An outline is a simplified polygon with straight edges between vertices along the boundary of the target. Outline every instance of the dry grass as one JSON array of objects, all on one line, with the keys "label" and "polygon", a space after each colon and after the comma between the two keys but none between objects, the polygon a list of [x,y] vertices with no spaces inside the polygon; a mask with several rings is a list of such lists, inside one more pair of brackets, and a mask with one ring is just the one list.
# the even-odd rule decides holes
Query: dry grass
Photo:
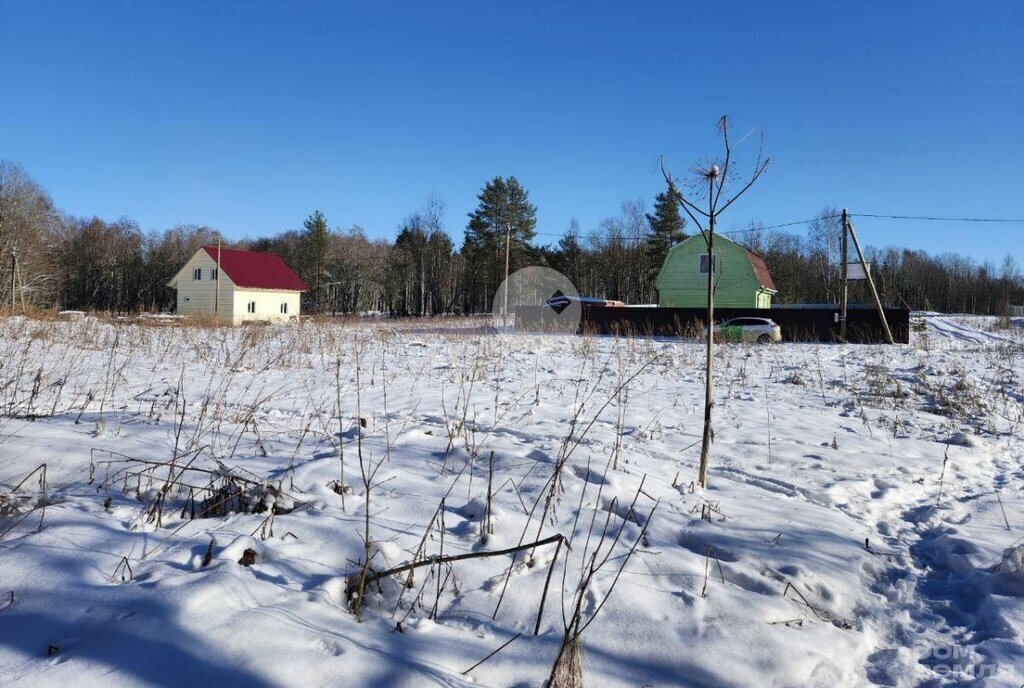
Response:
[{"label": "dry grass", "polygon": [[[89,478],[101,500],[123,498],[138,505],[137,528],[165,529],[167,543],[184,523],[242,513],[264,516],[254,535],[274,538],[274,517],[305,506],[307,497],[296,477],[297,458],[319,451],[338,456],[331,486],[341,506],[330,505],[358,526],[360,549],[352,548],[347,578],[358,583],[351,610],[360,615],[390,613],[398,626],[411,615],[439,616],[458,593],[460,563],[450,560],[450,533],[443,516],[454,495],[488,505],[477,532],[482,547],[493,533],[512,543],[536,543],[555,528],[564,535],[567,548],[521,555],[532,564],[546,567],[544,587],[523,591],[537,600],[536,631],[561,635],[548,686],[583,686],[582,637],[615,587],[593,585],[596,576],[617,580],[653,519],[654,502],[642,494],[606,495],[609,473],[628,474],[634,444],[662,432],[656,416],[643,427],[627,427],[629,413],[642,404],[646,388],[687,378],[700,381],[700,351],[695,347],[669,347],[653,338],[565,337],[560,344],[573,369],[551,369],[546,350],[525,351],[522,338],[481,336],[487,326],[478,318],[386,320],[315,318],[269,327],[215,328],[203,321],[150,322],[85,318],[71,323],[51,317],[0,319],[0,435],[12,423],[66,417],[101,435],[115,436],[131,423],[156,428],[171,438],[161,459],[96,452]],[[720,407],[753,390],[770,423],[772,400],[779,390],[825,405],[846,406],[869,426],[897,432],[900,412],[927,397],[944,410],[951,431],[996,412],[1020,426],[1021,349],[1010,346],[988,350],[997,383],[984,383],[956,371],[936,354],[922,351],[919,371],[883,351],[869,363],[829,380],[819,349],[807,348],[804,360],[783,364],[773,347],[726,345],[717,349]],[[385,496],[377,472],[387,472],[392,447],[427,414],[441,419],[435,429],[447,448],[436,462],[436,492],[423,498],[422,521],[408,525],[410,562],[423,564],[386,584],[376,576],[384,568],[378,540],[385,536],[372,508]],[[564,435],[553,443],[551,462],[536,462],[525,475],[492,452],[496,428],[530,428],[541,401],[567,408]],[[46,506],[11,488],[0,490],[0,534],[36,524],[25,516]],[[543,626],[544,600],[556,572],[562,580],[550,593],[559,603],[561,627]],[[246,457],[286,457],[272,477],[246,471]],[[522,506],[515,525],[492,515],[490,504],[500,496]],[[533,380],[506,382],[509,359],[532,360]],[[508,586],[518,553],[493,562],[494,577]],[[130,553],[111,578],[129,582],[143,559]],[[578,501],[564,499],[570,468],[585,476]],[[441,408],[420,408],[421,389],[440,388]],[[422,358],[403,354],[418,349],[427,336],[444,343]],[[718,505],[699,499],[694,506],[709,520]],[[610,443],[597,442],[594,427],[612,427]],[[271,405],[286,418],[271,422],[263,411]],[[527,476],[539,490],[522,491]]]}]

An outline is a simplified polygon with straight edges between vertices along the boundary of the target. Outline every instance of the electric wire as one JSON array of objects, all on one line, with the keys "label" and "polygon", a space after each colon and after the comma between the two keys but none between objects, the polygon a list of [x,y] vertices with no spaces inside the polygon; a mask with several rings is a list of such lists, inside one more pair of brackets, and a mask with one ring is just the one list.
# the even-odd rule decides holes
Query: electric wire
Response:
[{"label": "electric wire", "polygon": [[[918,221],[987,223],[1024,224],[1024,218],[949,217],[870,213],[848,213],[848,217]],[[805,219],[766,225],[758,225],[742,229],[715,232],[716,234],[728,236],[767,231],[789,227],[811,224],[815,222],[840,218],[840,214],[834,214]],[[577,238],[616,240],[627,242],[634,241],[643,241],[649,239],[649,235],[637,236],[602,236],[598,234],[577,234]],[[547,232],[535,232],[536,235],[558,237],[564,237],[569,236],[568,232],[559,233]]]}]

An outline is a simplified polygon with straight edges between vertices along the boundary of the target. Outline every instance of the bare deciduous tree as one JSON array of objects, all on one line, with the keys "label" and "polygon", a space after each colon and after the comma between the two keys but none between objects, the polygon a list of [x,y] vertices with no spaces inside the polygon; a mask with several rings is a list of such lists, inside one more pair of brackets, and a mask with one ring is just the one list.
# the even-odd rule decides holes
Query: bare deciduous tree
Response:
[{"label": "bare deciduous tree", "polygon": [[[762,158],[760,149],[751,175],[745,180],[736,178],[733,168],[733,148],[729,139],[728,118],[723,115],[718,122],[718,130],[722,137],[724,153],[721,159],[714,159],[697,163],[691,169],[693,179],[686,187],[696,194],[706,195],[706,205],[702,206],[690,200],[679,189],[680,185],[662,165],[662,171],[666,181],[675,192],[682,207],[701,233],[707,245],[707,275],[706,364],[705,407],[699,473],[699,482],[702,487],[707,488],[707,474],[710,445],[713,440],[712,421],[713,396],[714,306],[714,294],[716,283],[716,264],[714,250],[714,235],[718,217],[750,188],[764,172],[770,162],[770,158]],[[738,183],[739,187],[735,193],[731,193],[731,187]]]},{"label": "bare deciduous tree", "polygon": [[[36,306],[52,304],[56,300],[57,274],[52,258],[50,241],[59,220],[50,196],[17,164],[0,159],[0,304],[7,305],[13,303]],[[14,272],[15,257],[19,268]]]}]

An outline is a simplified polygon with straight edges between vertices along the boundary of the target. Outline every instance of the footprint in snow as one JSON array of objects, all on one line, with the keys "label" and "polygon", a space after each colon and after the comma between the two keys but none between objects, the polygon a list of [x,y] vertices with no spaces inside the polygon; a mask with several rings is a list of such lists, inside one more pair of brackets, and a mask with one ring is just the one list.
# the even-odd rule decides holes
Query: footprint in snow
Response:
[{"label": "footprint in snow", "polygon": [[738,561],[739,557],[730,551],[719,547],[710,542],[707,537],[703,537],[698,533],[690,531],[684,531],[679,537],[677,541],[680,546],[701,557],[706,557],[708,554],[708,546],[711,545],[712,549],[712,553],[719,561],[732,563]]},{"label": "footprint in snow", "polygon": [[318,638],[314,643],[314,648],[325,654],[332,656],[339,656],[345,653],[344,648],[337,642],[322,638]]},{"label": "footprint in snow", "polygon": [[589,470],[583,466],[573,466],[572,471],[576,476],[578,478],[594,485],[604,485],[609,482],[601,475],[601,473],[592,466]]}]

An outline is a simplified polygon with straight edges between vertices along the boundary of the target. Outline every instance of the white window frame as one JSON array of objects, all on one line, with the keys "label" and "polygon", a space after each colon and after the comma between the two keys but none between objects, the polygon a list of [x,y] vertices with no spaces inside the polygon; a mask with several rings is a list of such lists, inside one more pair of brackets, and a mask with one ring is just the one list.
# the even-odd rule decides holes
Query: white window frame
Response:
[{"label": "white window frame", "polygon": [[255,314],[256,312],[256,302],[254,301],[250,301],[247,305],[247,312],[250,314]]},{"label": "white window frame", "polygon": [[218,278],[218,272],[217,268],[213,268],[210,270],[211,274],[211,280],[215,282]]},{"label": "white window frame", "polygon": [[[708,274],[707,265],[707,252],[699,254],[698,265],[698,273],[704,275]],[[712,268],[712,272],[717,272],[718,257],[718,253],[712,253],[711,259]]]},{"label": "white window frame", "polygon": [[202,269],[200,268],[195,268],[193,271],[193,281],[201,281],[202,279]]},{"label": "white window frame", "polygon": [[289,303],[285,302],[281,304],[280,310],[281,314],[287,315],[288,313],[288,304]]}]

